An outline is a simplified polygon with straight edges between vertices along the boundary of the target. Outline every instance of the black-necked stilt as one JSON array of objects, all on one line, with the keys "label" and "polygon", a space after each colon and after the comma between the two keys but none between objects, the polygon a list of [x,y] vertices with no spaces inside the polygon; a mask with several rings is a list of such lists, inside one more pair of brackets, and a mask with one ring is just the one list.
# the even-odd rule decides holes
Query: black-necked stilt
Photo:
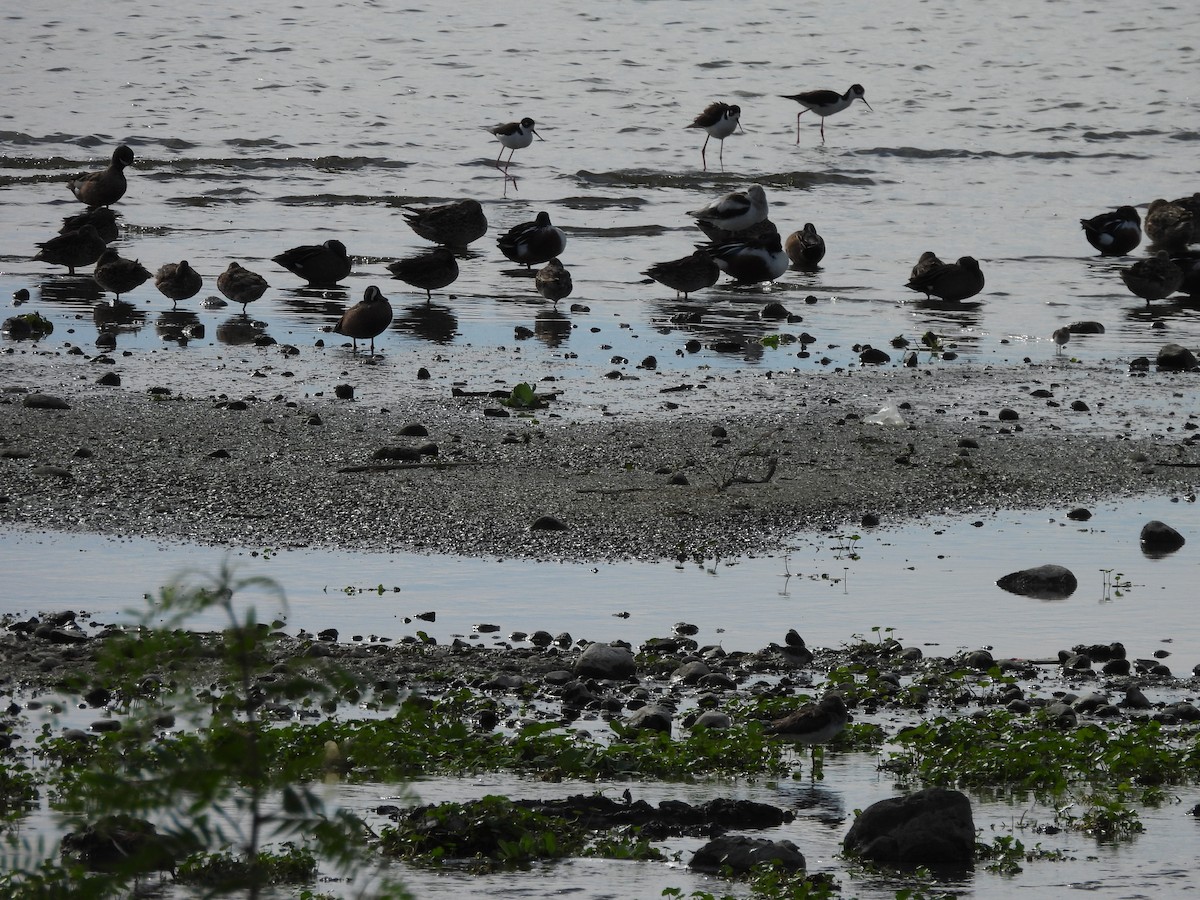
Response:
[{"label": "black-necked stilt", "polygon": [[171,263],[165,264],[158,269],[154,277],[154,284],[162,294],[173,301],[173,307],[181,300],[187,300],[199,293],[203,285],[203,278],[185,260],[178,263]]},{"label": "black-necked stilt", "polygon": [[1170,258],[1167,250],[1159,250],[1156,255],[1136,262],[1132,265],[1121,270],[1121,277],[1128,289],[1148,302],[1166,298],[1178,290],[1183,280],[1183,272]]},{"label": "black-necked stilt", "polygon": [[335,239],[330,239],[319,245],[303,245],[288,250],[272,258],[276,263],[314,286],[334,286],[350,274],[352,265],[351,260],[343,243]]},{"label": "black-necked stilt", "polygon": [[738,282],[753,283],[776,280],[788,270],[789,260],[783,249],[781,239],[777,232],[771,232],[743,241],[735,241],[705,248],[720,268]]},{"label": "black-necked stilt", "polygon": [[824,239],[819,235],[812,223],[806,223],[802,230],[791,233],[784,242],[784,249],[793,265],[802,269],[808,269],[815,268],[824,257],[826,250]]},{"label": "black-necked stilt", "polygon": [[559,259],[556,257],[549,260],[537,273],[535,277],[535,287],[544,298],[555,304],[571,294],[573,287],[572,279],[569,271],[564,267]]},{"label": "black-necked stilt", "polygon": [[707,136],[702,149],[702,167],[707,170],[705,153],[709,139],[716,138],[720,141],[719,159],[723,170],[723,140],[740,128],[740,106],[717,101],[710,104],[687,128],[700,128],[706,131]]},{"label": "black-necked stilt", "polygon": [[767,218],[768,205],[764,190],[761,185],[753,184],[745,192],[732,192],[723,196],[703,207],[687,213],[700,221],[727,231],[739,231],[751,226]]},{"label": "black-necked stilt", "polygon": [[823,119],[845,109],[856,99],[860,99],[871,109],[865,98],[864,88],[859,84],[854,84],[843,95],[831,90],[815,90],[792,95],[780,95],[784,98],[794,100],[806,108],[797,113],[797,135],[796,144],[800,143],[799,117],[806,111],[812,111],[820,117],[820,131],[823,144],[825,140]]},{"label": "black-necked stilt", "polygon": [[535,131],[535,122],[532,118],[526,117],[517,122],[513,122],[487,127],[488,131],[495,136],[503,146],[496,160],[496,167],[501,169],[500,162],[504,149],[509,149],[510,155],[503,168],[506,177],[515,149],[522,149],[530,146],[535,135],[540,140],[545,140]]},{"label": "black-necked stilt", "polygon": [[1139,245],[1141,238],[1141,223],[1137,211],[1131,206],[1122,206],[1112,212],[1103,213],[1088,219],[1081,219],[1080,224],[1089,243],[1104,256],[1119,256],[1127,254]]},{"label": "black-necked stilt", "polygon": [[693,254],[677,259],[654,264],[642,273],[655,281],[675,290],[686,298],[689,293],[710,287],[719,279],[721,269],[713,258],[704,249],[697,249]]},{"label": "black-necked stilt", "polygon": [[106,243],[93,224],[87,224],[82,227],[61,233],[47,241],[35,245],[40,249],[32,259],[50,264],[66,266],[70,275],[74,275],[76,267],[91,265],[99,260],[106,248]]},{"label": "black-necked stilt", "polygon": [[357,339],[370,339],[370,354],[374,356],[374,337],[382,333],[391,324],[393,317],[393,311],[389,301],[376,286],[372,285],[365,289],[363,300],[347,309],[332,328],[332,332],[352,338],[352,352],[357,352]]},{"label": "black-necked stilt", "polygon": [[1196,233],[1200,225],[1192,210],[1179,202],[1156,199],[1149,204],[1143,223],[1145,232],[1155,246],[1174,252],[1182,251],[1188,244],[1197,239]]},{"label": "black-necked stilt", "polygon": [[563,231],[552,225],[548,212],[542,211],[537,214],[534,221],[518,224],[498,239],[497,244],[504,255],[511,260],[529,267],[535,264],[542,264],[561,254],[565,247],[566,237]]},{"label": "black-necked stilt", "polygon": [[121,294],[131,292],[153,276],[139,261],[121,257],[115,248],[107,248],[97,261],[92,276],[102,289],[113,292],[119,302]]},{"label": "black-necked stilt", "polygon": [[420,209],[406,208],[404,215],[406,221],[417,235],[435,243],[455,248],[463,248],[486,233],[488,224],[480,203],[472,199],[464,199],[441,205]]},{"label": "black-necked stilt", "polygon": [[89,173],[76,175],[68,181],[68,187],[78,200],[90,207],[105,207],[120,200],[126,192],[127,180],[123,170],[134,162],[134,154],[131,148],[126,145],[120,145],[115,149],[109,165],[106,169]]},{"label": "black-necked stilt", "polygon": [[217,285],[219,292],[232,302],[242,304],[243,316],[246,312],[246,305],[259,299],[269,286],[265,278],[235,262],[231,262],[225,271],[218,276]]},{"label": "black-necked stilt", "polygon": [[445,287],[453,283],[459,277],[459,266],[452,250],[448,247],[440,246],[423,253],[391,263],[387,267],[394,277],[427,292],[427,301],[431,301],[431,290]]},{"label": "black-necked stilt", "polygon": [[936,296],[947,302],[957,302],[978,294],[984,288],[985,280],[978,262],[970,256],[961,257],[955,263],[941,263],[933,253],[927,251],[915,267],[912,276],[905,285],[912,290],[925,293],[927,297]]}]

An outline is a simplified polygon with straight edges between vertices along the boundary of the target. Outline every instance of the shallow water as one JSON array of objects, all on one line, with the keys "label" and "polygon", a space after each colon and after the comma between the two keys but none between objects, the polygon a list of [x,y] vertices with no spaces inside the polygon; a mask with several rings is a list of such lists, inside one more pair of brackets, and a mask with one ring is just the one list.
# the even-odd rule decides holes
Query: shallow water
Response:
[{"label": "shallow water", "polygon": [[[63,183],[73,172],[101,167],[119,141],[135,148],[120,251],[151,267],[186,258],[205,276],[204,297],[232,258],[266,275],[273,288],[251,309],[254,329],[300,349],[300,361],[283,362],[277,348],[248,346],[241,316],[184,302],[180,318],[149,283],[126,297],[114,355],[131,391],[162,383],[182,393],[318,393],[350,380],[370,403],[421,390],[443,397],[456,382],[477,390],[554,376],[570,387],[614,370],[651,379],[637,364],[653,354],[662,378],[690,378],[706,370],[797,370],[798,381],[857,364],[856,345],[936,332],[959,353],[957,360],[920,359],[923,367],[1036,366],[1038,374],[1087,385],[1087,366],[1115,372],[1170,339],[1194,347],[1200,339],[1200,311],[1185,302],[1145,304],[1125,291],[1114,262],[1093,257],[1076,220],[1113,207],[1196,191],[1195,53],[1177,7],[1151,17],[1133,6],[1018,0],[990,19],[945,1],[807,6],[630,0],[590,8],[562,2],[477,6],[217,2],[186,11],[149,0],[127,0],[115,22],[110,5],[83,5],[55,18],[35,9],[4,12],[6,51],[0,70],[0,297],[24,287],[56,331],[38,344],[0,341],[0,381],[41,386],[82,377],[65,359],[69,343],[94,354],[98,323],[112,317],[93,284],[30,260],[76,205]],[[1122,639],[1137,657],[1168,648],[1177,674],[1197,663],[1191,550],[1154,562],[1140,555],[1136,532],[1147,518],[1162,518],[1196,540],[1196,504],[1156,498],[1098,505],[1090,524],[1066,523],[1063,511],[977,514],[894,530],[798,536],[786,557],[590,566],[286,551],[265,558],[237,548],[235,562],[279,580],[290,598],[289,626],[396,637],[420,627],[443,641],[483,623],[637,642],[686,619],[729,649],[757,649],[795,626],[815,645],[834,645],[883,627],[936,653],[989,644],[998,655],[1047,656],[1074,643]],[[113,618],[189,566],[212,572],[226,551],[140,541],[2,532],[6,611],[75,607]],[[699,237],[685,212],[753,180],[766,185],[773,219],[785,233],[814,221],[830,248],[819,272],[789,272],[768,290],[718,286],[684,303],[638,274],[651,263],[687,254]],[[1048,863],[960,888],[977,896],[1045,895],[1076,887],[1107,897],[1182,894],[1174,836],[1191,837],[1176,807],[1137,842],[1115,847],[1078,846],[1079,867]],[[382,264],[426,247],[401,221],[399,205],[479,198],[492,225],[455,284],[431,303],[388,275]],[[422,894],[649,896],[679,877],[580,862],[509,881],[421,883]],[[495,237],[543,208],[566,230],[575,294],[553,311],[497,251]],[[988,288],[964,309],[932,309],[902,285],[925,249],[981,259]],[[371,284],[379,284],[397,309],[372,369],[324,330]],[[342,291],[310,291],[269,259],[286,248],[337,236],[358,260]],[[725,171],[699,171],[700,138],[683,126],[716,98],[741,104],[746,132],[726,140]],[[1082,586],[1068,601],[1015,598],[993,586],[1000,574],[1044,561],[1072,567]],[[812,114],[795,121],[796,105],[776,95],[861,81],[873,111],[858,103],[827,121],[825,146]],[[498,146],[480,126],[532,115],[545,140],[515,154],[516,190],[492,166]],[[1050,332],[1079,319],[1103,322],[1106,334],[1076,337],[1057,359]],[[757,338],[781,330],[813,334],[808,356],[762,347]],[[1129,390],[1162,392],[1164,408],[1195,412],[1179,388],[1152,376]],[[608,412],[644,409],[654,392],[615,384]],[[781,300],[804,321],[784,328],[756,317],[766,299]],[[843,832],[809,828],[799,841],[821,859]],[[181,345],[171,328],[199,322],[206,335]],[[840,810],[866,802],[837,786]],[[683,326],[673,316],[698,309],[704,322]],[[1130,585],[1106,591],[1103,569]],[[712,350],[715,339],[733,339],[740,351]],[[533,340],[514,340],[515,326],[533,328]],[[435,609],[436,623],[402,620]],[[696,354],[682,350],[692,336],[707,345]],[[380,583],[400,593],[358,593]]]}]

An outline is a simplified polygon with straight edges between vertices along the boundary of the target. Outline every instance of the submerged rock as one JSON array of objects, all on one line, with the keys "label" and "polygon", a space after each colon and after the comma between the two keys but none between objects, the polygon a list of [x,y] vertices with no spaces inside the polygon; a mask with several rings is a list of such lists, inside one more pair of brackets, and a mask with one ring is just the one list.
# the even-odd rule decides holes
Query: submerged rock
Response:
[{"label": "submerged rock", "polygon": [[1054,564],[1048,564],[1011,573],[997,580],[997,585],[1003,589],[1016,594],[1042,599],[1064,599],[1073,594],[1078,585],[1076,577],[1068,568]]}]

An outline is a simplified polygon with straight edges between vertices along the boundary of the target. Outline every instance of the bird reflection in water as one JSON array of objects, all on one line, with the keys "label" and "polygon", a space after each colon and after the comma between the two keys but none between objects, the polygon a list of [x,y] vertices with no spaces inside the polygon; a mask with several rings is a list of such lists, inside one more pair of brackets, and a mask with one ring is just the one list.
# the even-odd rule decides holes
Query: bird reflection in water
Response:
[{"label": "bird reflection in water", "polygon": [[196,312],[188,310],[173,310],[162,311],[155,323],[155,331],[159,338],[164,341],[186,346],[189,341],[203,339],[205,335],[205,329]]},{"label": "bird reflection in water", "polygon": [[259,342],[268,338],[266,332],[268,324],[262,321],[254,320],[243,314],[238,314],[217,325],[216,337],[219,342],[231,346],[240,346]]},{"label": "bird reflection in water", "polygon": [[69,306],[81,306],[90,308],[103,299],[103,292],[95,281],[90,276],[54,276],[43,279],[39,284],[40,299],[45,302],[57,303]]},{"label": "bird reflection in water", "polygon": [[433,343],[442,344],[451,342],[458,335],[458,319],[449,307],[430,302],[407,306],[394,317],[392,328],[398,331],[409,333]]},{"label": "bird reflection in water", "polygon": [[562,312],[556,309],[539,311],[536,315],[534,326],[534,335],[548,347],[553,348],[558,347],[570,337],[572,326],[569,318]]}]

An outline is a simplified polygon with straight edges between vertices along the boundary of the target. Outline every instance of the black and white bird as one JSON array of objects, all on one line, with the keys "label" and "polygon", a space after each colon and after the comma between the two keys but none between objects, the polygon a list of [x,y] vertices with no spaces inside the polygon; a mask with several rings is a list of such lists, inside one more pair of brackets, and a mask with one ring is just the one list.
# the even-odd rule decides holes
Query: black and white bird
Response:
[{"label": "black and white bird", "polygon": [[1140,217],[1136,209],[1131,206],[1122,206],[1113,211],[1100,214],[1088,219],[1081,219],[1080,224],[1089,243],[1104,256],[1119,256],[1128,254],[1140,244],[1142,236]]},{"label": "black and white bird", "polygon": [[508,259],[529,267],[535,264],[543,264],[555,257],[560,256],[565,248],[566,237],[563,231],[552,224],[548,213],[542,210],[536,216],[534,221],[521,223],[515,226],[497,240],[498,247]]},{"label": "black and white bird", "polygon": [[703,223],[728,231],[741,231],[766,219],[768,214],[768,204],[764,189],[761,185],[753,184],[744,191],[731,192],[698,209],[690,211],[688,214]]},{"label": "black and white bird", "polygon": [[708,134],[702,148],[702,165],[705,172],[707,168],[705,155],[708,141],[712,138],[717,138],[720,143],[719,159],[723,170],[723,140],[738,130],[742,130],[740,124],[741,107],[718,101],[712,103],[685,128],[701,128]]},{"label": "black and white bird", "polygon": [[820,117],[820,130],[822,143],[825,143],[824,126],[824,118],[837,113],[847,108],[857,99],[862,100],[870,110],[870,104],[866,101],[864,88],[859,84],[853,84],[843,95],[831,90],[818,90],[803,92],[793,95],[780,95],[787,99],[791,99],[805,107],[797,115],[797,133],[796,144],[800,142],[799,118],[807,111],[812,111]]}]

